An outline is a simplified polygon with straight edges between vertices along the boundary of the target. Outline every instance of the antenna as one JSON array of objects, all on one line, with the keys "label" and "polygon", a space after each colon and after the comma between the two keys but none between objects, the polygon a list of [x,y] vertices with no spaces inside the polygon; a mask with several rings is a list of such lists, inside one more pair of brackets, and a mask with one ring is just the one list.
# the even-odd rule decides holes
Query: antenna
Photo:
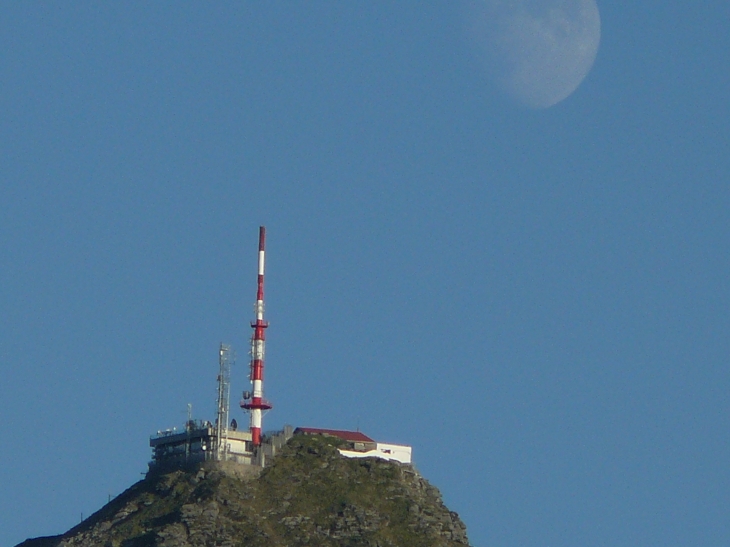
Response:
[{"label": "antenna", "polygon": [[254,331],[251,341],[251,350],[250,379],[253,386],[252,398],[241,401],[240,407],[250,412],[250,428],[253,446],[260,446],[261,442],[262,420],[262,411],[271,409],[272,405],[263,398],[263,377],[265,346],[265,330],[269,325],[264,320],[264,273],[265,251],[265,226],[260,226],[259,233],[258,268],[257,287],[257,298],[254,308],[256,320],[250,324]]},{"label": "antenna", "polygon": [[219,366],[218,385],[217,408],[216,433],[216,443],[215,460],[222,461],[226,459],[225,451],[226,452],[228,432],[230,381],[231,347],[222,343],[221,342],[219,350]]}]

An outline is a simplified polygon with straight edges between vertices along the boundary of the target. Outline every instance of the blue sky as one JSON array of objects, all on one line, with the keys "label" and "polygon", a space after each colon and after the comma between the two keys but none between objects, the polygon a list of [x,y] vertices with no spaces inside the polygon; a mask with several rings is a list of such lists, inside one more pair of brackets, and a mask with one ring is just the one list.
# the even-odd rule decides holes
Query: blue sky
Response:
[{"label": "blue sky", "polygon": [[593,69],[575,93],[550,109],[528,110],[507,99],[490,79],[469,36],[467,4],[450,2],[286,3],[6,3],[0,10],[0,402],[5,419],[6,448],[0,457],[0,545],[63,532],[139,479],[149,458],[148,434],[184,422],[188,402],[199,419],[214,416],[218,342],[232,343],[239,356],[233,371],[234,401],[247,384],[247,348],[254,303],[258,225],[267,226],[267,396],[275,405],[264,426],[358,427],[378,440],[413,444],[416,465],[464,520],[474,546],[717,546],[730,544],[728,269],[730,37],[727,4],[713,1],[693,5],[650,0],[638,3],[600,3],[603,37]]}]

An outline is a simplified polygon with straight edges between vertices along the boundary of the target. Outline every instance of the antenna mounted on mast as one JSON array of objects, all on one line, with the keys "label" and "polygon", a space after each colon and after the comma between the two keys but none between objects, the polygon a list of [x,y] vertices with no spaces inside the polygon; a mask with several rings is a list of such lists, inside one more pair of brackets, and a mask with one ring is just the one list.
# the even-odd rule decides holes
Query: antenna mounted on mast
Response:
[{"label": "antenna mounted on mast", "polygon": [[221,461],[226,459],[227,438],[228,431],[230,388],[230,369],[232,358],[231,346],[221,343],[219,351],[219,366],[218,385],[217,408],[216,431],[216,443],[215,456],[216,460]]}]

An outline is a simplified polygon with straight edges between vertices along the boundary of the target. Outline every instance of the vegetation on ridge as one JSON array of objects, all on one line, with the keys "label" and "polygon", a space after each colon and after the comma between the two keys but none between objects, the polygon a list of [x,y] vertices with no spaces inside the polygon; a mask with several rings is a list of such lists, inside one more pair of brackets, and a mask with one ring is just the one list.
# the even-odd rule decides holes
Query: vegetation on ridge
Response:
[{"label": "vegetation on ridge", "polygon": [[463,522],[442,504],[440,494],[410,466],[373,458],[351,459],[342,457],[337,451],[338,439],[319,436],[294,436],[259,477],[246,479],[220,469],[201,469],[193,473],[180,471],[151,476],[133,486],[88,519],[62,536],[29,540],[22,547],[114,547],[303,546],[397,546],[420,547],[468,545]]}]

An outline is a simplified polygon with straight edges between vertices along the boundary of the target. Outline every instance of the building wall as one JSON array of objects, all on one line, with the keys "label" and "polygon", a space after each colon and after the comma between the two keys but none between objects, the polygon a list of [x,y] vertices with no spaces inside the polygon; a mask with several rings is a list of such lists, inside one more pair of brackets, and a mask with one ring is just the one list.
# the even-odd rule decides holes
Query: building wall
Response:
[{"label": "building wall", "polygon": [[250,456],[252,452],[250,448],[250,440],[240,440],[228,438],[227,441],[227,454],[234,455],[246,455]]},{"label": "building wall", "polygon": [[375,457],[391,461],[396,461],[408,464],[412,463],[412,449],[410,446],[389,444],[385,443],[376,443],[376,449],[364,451],[346,450],[339,449],[340,454],[346,457],[354,458]]},{"label": "building wall", "polygon": [[[215,435],[213,427],[199,427],[180,433],[162,433],[150,438],[150,445],[153,449],[153,460],[150,464],[150,468],[155,467],[165,468],[173,466],[181,467],[205,461],[215,460],[217,456]],[[251,443],[251,434],[247,431],[227,430],[226,449],[224,456],[225,460],[248,465],[254,464]]]},{"label": "building wall", "polygon": [[404,445],[400,445],[384,443],[377,443],[376,450],[383,454],[383,457],[390,456],[390,459],[394,459],[403,463],[411,463],[412,459],[412,447]]}]

